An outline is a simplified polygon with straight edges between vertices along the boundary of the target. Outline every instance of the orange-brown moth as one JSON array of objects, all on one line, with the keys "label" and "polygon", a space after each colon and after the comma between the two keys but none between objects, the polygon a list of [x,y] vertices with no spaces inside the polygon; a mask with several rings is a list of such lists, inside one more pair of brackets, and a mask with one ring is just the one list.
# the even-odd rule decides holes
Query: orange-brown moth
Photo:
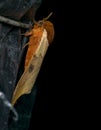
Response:
[{"label": "orange-brown moth", "polygon": [[23,95],[23,94],[27,94],[31,92],[31,90],[33,87],[37,77],[39,71],[43,60],[49,45],[53,40],[54,36],[54,28],[53,24],[49,21],[47,21],[48,16],[47,18],[44,19],[39,21],[40,22],[35,23],[35,24],[31,31],[26,33],[25,32],[25,36],[29,36],[28,48],[26,56],[25,64],[25,68],[24,72],[21,77],[17,84],[16,88],[15,88],[12,99],[12,104],[14,105],[19,97]]}]

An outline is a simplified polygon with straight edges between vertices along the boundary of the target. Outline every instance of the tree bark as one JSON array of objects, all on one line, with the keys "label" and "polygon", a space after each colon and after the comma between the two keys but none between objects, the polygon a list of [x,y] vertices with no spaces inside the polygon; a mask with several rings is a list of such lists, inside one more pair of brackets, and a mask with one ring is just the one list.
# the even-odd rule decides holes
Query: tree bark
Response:
[{"label": "tree bark", "polygon": [[[17,79],[19,72],[19,68],[23,53],[22,46],[24,44],[28,41],[27,40],[24,36],[20,35],[22,29],[20,27],[16,27],[5,23],[0,22],[0,91],[2,91],[5,95],[9,102],[11,102],[12,95],[15,88]],[[21,21],[25,23],[28,22],[28,24],[33,17],[34,17],[37,10],[41,2],[41,0],[37,1],[38,0],[9,0],[3,1],[5,0],[0,0],[0,15],[15,20]],[[0,130],[8,130],[8,122],[11,115],[10,112],[10,111],[0,100]],[[23,29],[24,32],[28,30],[27,29]],[[14,130],[16,128],[12,129]]]}]

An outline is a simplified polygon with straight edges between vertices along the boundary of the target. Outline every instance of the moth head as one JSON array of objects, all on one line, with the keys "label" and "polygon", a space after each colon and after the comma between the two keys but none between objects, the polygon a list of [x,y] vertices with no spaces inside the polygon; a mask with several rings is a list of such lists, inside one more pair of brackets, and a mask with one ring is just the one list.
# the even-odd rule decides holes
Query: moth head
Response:
[{"label": "moth head", "polygon": [[46,29],[47,33],[47,36],[49,43],[52,43],[54,36],[54,27],[52,23],[53,22],[48,21],[49,17],[53,14],[51,12],[47,17],[42,19],[43,20],[37,21],[39,22],[34,21],[36,27],[37,27],[41,28]]}]

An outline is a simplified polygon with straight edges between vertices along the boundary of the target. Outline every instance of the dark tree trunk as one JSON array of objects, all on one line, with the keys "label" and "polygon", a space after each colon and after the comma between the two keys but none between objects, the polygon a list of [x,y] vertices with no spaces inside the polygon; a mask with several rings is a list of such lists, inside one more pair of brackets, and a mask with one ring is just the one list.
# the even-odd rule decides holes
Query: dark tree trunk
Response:
[{"label": "dark tree trunk", "polygon": [[[23,36],[20,35],[21,31],[21,28],[16,27],[9,25],[0,22],[0,91],[4,93],[9,102],[11,102],[12,95],[15,87],[18,75],[19,66],[21,61],[22,55],[23,54],[22,45],[27,42],[26,41],[27,39]],[[26,23],[26,22],[30,22],[30,20],[34,17],[35,13],[41,2],[41,0],[37,1],[38,0],[9,0],[3,1],[5,0],[0,0],[0,15],[10,18],[14,19],[12,20],[17,20],[21,21],[21,20]],[[8,130],[8,121],[10,117],[10,110],[0,101],[0,130]],[[28,30],[24,30],[22,31],[26,31]],[[31,104],[30,108],[32,106]],[[15,130],[15,128],[12,129]],[[9,129],[11,130],[11,128]]]}]

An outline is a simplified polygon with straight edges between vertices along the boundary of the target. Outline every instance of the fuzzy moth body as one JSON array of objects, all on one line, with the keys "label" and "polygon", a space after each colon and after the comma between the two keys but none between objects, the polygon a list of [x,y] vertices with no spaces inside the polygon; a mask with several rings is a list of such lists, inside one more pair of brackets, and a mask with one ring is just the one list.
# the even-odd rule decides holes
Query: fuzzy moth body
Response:
[{"label": "fuzzy moth body", "polygon": [[42,21],[40,22],[39,20],[38,24],[35,24],[33,29],[29,32],[24,35],[29,36],[29,43],[28,43],[29,45],[28,50],[26,55],[25,66],[25,70],[20,79],[18,82],[13,94],[12,100],[12,104],[14,105],[19,97],[23,95],[23,94],[27,94],[31,92],[32,87],[33,87],[35,82],[40,69],[42,63],[45,55],[47,51],[49,44],[50,43],[51,43],[54,37],[54,29],[53,24],[49,21]]}]

